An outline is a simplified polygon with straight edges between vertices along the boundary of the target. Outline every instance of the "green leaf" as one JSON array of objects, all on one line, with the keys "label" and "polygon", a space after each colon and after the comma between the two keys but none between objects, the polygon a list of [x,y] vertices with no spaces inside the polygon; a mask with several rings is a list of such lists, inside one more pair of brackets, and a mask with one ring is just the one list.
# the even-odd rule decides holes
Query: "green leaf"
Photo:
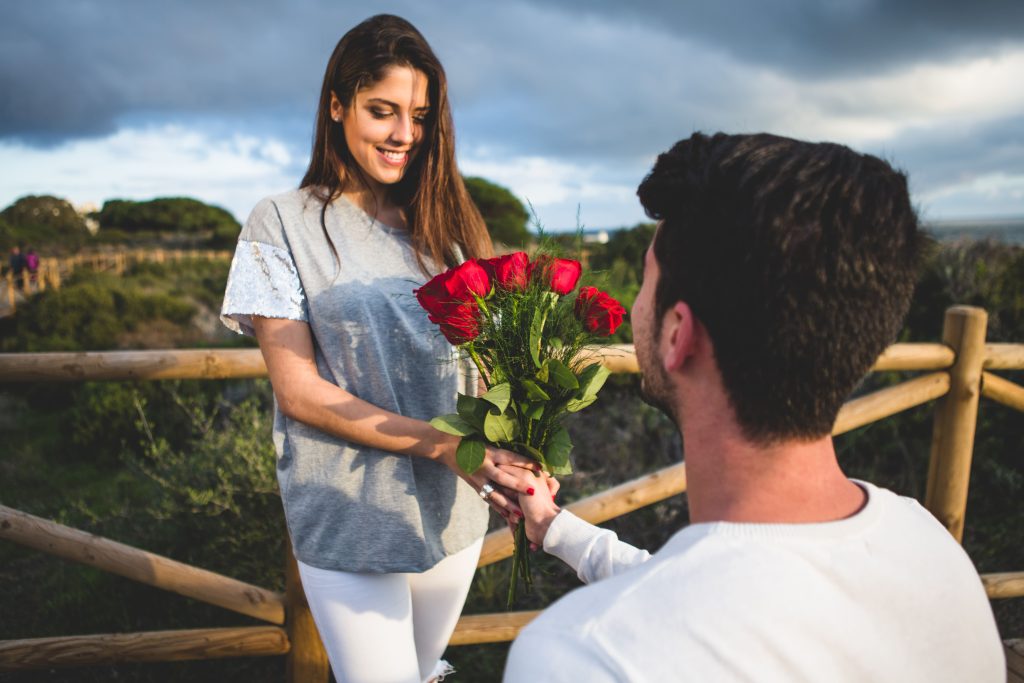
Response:
[{"label": "green leaf", "polygon": [[547,383],[549,380],[550,372],[547,364],[543,364],[535,375],[539,382],[543,383]]},{"label": "green leaf", "polygon": [[494,443],[511,443],[518,433],[518,422],[507,413],[498,414],[488,413],[485,418],[484,423],[484,436],[490,441]]},{"label": "green leaf", "polygon": [[553,292],[546,292],[543,296],[541,305],[535,311],[531,322],[530,331],[530,353],[536,367],[540,368],[542,365],[540,354],[544,344],[543,331],[549,312],[554,309],[559,299],[559,295]]},{"label": "green leaf", "polygon": [[479,398],[488,402],[497,408],[499,414],[504,413],[511,400],[511,388],[509,382],[504,382],[493,387]]},{"label": "green leaf", "polygon": [[463,394],[459,394],[457,401],[457,410],[460,417],[479,432],[483,432],[484,420],[490,410],[491,404],[481,399]]},{"label": "green leaf", "polygon": [[559,427],[548,439],[544,452],[544,461],[549,472],[554,475],[572,474],[572,467],[569,458],[569,454],[573,447],[569,434],[563,427]]},{"label": "green leaf", "polygon": [[580,389],[576,397],[567,403],[566,408],[569,412],[577,412],[590,405],[596,401],[598,393],[610,375],[610,371],[601,364],[593,364],[586,367],[579,375]]},{"label": "green leaf", "polygon": [[456,452],[456,459],[459,466],[465,473],[470,474],[474,472],[481,466],[485,459],[486,447],[482,440],[477,437],[466,437],[461,440]]},{"label": "green leaf", "polygon": [[535,420],[540,420],[543,416],[543,414],[546,404],[543,400],[538,402],[532,402],[528,403],[524,406],[522,414],[526,417]]},{"label": "green leaf", "polygon": [[562,349],[563,343],[561,339],[557,337],[552,337],[549,341],[549,345],[554,349]]},{"label": "green leaf", "polygon": [[465,436],[478,432],[475,428],[467,422],[458,414],[450,414],[442,416],[436,417],[430,420],[430,424],[436,429],[445,433],[457,436]]},{"label": "green leaf", "polygon": [[543,342],[543,329],[548,313],[548,309],[545,305],[535,310],[531,323],[529,340],[531,357],[536,367],[540,368],[542,365],[540,358],[540,353]]},{"label": "green leaf", "polygon": [[555,359],[549,359],[546,363],[550,373],[550,380],[552,384],[563,389],[570,390],[577,390],[579,387],[579,382],[575,374],[563,363]]},{"label": "green leaf", "polygon": [[521,383],[526,392],[528,398],[533,401],[543,401],[550,400],[550,395],[541,388],[537,383],[530,380],[523,380]]}]

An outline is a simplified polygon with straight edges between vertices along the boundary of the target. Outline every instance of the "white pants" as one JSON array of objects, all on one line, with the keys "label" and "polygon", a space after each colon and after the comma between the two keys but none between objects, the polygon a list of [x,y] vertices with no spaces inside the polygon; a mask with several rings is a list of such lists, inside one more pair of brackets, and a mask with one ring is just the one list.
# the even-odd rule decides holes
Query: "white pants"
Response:
[{"label": "white pants", "polygon": [[320,569],[298,562],[299,572],[312,615],[320,633],[335,676],[339,683],[419,683],[432,677],[461,613],[478,561],[483,542],[482,538],[469,547],[443,560],[426,572],[384,574],[354,573]]}]

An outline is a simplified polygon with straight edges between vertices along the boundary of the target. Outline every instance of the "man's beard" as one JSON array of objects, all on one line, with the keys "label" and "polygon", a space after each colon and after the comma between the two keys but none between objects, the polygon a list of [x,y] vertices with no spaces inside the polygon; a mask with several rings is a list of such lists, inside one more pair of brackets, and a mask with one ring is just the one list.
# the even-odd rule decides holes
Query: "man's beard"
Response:
[{"label": "man's beard", "polygon": [[635,349],[641,371],[640,382],[640,396],[643,401],[662,412],[675,423],[677,429],[682,428],[674,401],[675,393],[672,381],[664,372],[658,360],[645,345],[636,344]]}]

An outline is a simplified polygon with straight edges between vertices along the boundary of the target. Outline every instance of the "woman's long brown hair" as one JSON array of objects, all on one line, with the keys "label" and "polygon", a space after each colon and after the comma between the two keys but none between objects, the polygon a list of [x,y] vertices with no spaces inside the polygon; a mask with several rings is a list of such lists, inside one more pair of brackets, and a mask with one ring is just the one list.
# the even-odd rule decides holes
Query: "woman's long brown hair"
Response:
[{"label": "woman's long brown hair", "polygon": [[377,15],[364,21],[345,34],[338,43],[327,65],[317,112],[311,160],[299,188],[309,187],[322,203],[321,224],[326,234],[325,216],[328,205],[354,183],[365,184],[363,172],[348,150],[342,124],[331,120],[330,111],[332,91],[344,107],[350,106],[357,91],[377,83],[391,66],[409,66],[427,75],[430,110],[425,122],[421,148],[400,181],[389,187],[389,199],[405,210],[407,223],[421,269],[428,274],[423,258],[426,254],[438,265],[455,265],[460,250],[466,258],[491,256],[492,245],[481,215],[469,197],[455,161],[454,129],[448,97],[445,72],[425,39],[408,21],[394,15]]}]

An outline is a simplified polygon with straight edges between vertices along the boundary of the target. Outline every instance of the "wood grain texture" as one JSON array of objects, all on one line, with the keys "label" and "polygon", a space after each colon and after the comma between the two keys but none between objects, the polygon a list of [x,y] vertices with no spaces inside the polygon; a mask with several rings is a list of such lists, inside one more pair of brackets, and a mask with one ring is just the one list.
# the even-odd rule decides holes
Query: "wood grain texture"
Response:
[{"label": "wood grain texture", "polygon": [[981,392],[982,369],[986,355],[985,339],[988,314],[983,309],[966,306],[955,306],[946,311],[943,333],[943,342],[955,350],[957,355],[955,363],[950,369],[950,390],[939,403],[935,412],[925,506],[949,531],[958,541],[962,541],[979,400]]},{"label": "wood grain texture", "polygon": [[198,629],[122,634],[91,635],[0,641],[0,671],[113,664],[128,662],[153,662],[278,655],[286,653],[290,646],[283,628],[270,626],[251,627]]},{"label": "wood grain texture", "polygon": [[327,654],[312,616],[302,584],[296,560],[293,554],[291,543],[287,541],[285,574],[286,578],[287,632],[291,647],[286,659],[286,682],[291,683],[327,683],[330,675],[330,667]]},{"label": "wood grain texture", "polygon": [[43,353],[18,353],[0,354],[0,381],[22,382],[49,381],[138,380],[181,379],[216,379],[266,377],[266,369],[260,349],[226,349],[220,350],[186,349],[182,350]]},{"label": "wood grain texture", "polygon": [[987,594],[990,599],[1000,599],[1007,598],[1024,597],[1024,571],[1017,572],[993,573],[980,575]]},{"label": "wood grain texture", "polygon": [[993,343],[985,345],[985,355],[984,368],[988,370],[993,369],[1024,369],[1024,344],[1014,343]]},{"label": "wood grain texture", "polygon": [[937,372],[915,378],[852,400],[843,405],[838,415],[832,431],[833,436],[844,433],[940,397],[948,392],[950,384],[949,374],[945,372]]},{"label": "wood grain texture", "polygon": [[540,611],[525,611],[523,612],[513,612],[462,616],[459,620],[448,644],[452,646],[511,641],[515,639],[521,629],[540,614]]},{"label": "wood grain texture", "polygon": [[1024,411],[1024,387],[989,372],[984,372],[982,376],[982,395],[1019,411]]}]

